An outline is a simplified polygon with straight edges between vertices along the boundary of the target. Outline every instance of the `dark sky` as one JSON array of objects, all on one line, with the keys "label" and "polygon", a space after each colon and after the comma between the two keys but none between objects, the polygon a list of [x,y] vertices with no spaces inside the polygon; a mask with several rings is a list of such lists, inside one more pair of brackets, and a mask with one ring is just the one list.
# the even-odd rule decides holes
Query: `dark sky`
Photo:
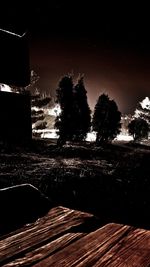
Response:
[{"label": "dark sky", "polygon": [[148,13],[149,9],[140,3],[133,6],[129,5],[122,1],[120,5],[113,3],[112,5],[106,0],[104,5],[99,1],[94,0],[87,3],[87,1],[59,1],[46,1],[25,3],[21,0],[19,5],[13,1],[13,4],[6,4],[1,11],[0,26],[9,30],[13,30],[20,33],[27,29],[29,33],[30,57],[31,68],[35,70],[40,76],[40,86],[42,91],[54,93],[61,75],[73,72],[76,80],[78,73],[85,73],[85,82],[88,93],[89,104],[93,108],[99,95],[104,92],[109,94],[111,98],[115,99],[121,112],[131,112],[136,108],[137,101],[141,100],[146,96],[150,96],[150,17]]}]

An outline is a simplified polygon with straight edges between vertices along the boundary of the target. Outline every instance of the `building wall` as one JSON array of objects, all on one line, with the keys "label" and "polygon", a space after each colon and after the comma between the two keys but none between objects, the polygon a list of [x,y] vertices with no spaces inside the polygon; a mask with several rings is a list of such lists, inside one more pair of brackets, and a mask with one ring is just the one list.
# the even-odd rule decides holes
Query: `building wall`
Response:
[{"label": "building wall", "polygon": [[21,36],[13,34],[8,33],[0,29],[0,79],[0,83],[21,87],[23,87],[27,86],[30,82],[30,68],[29,55],[29,51],[27,39],[28,39],[26,35]]},{"label": "building wall", "polygon": [[31,115],[31,103],[30,94],[28,93],[22,94],[24,93],[18,93],[6,92],[0,91],[0,140],[13,143],[25,143],[29,142],[32,138],[32,134]]}]

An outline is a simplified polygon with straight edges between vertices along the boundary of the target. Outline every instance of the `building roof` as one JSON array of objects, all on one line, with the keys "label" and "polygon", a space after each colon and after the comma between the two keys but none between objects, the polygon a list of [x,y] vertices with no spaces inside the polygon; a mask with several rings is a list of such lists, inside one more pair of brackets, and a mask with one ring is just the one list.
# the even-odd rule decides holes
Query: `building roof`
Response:
[{"label": "building roof", "polygon": [[3,83],[15,86],[22,86],[20,87],[27,86],[30,82],[30,75],[29,56],[29,52],[27,40],[27,34],[25,33],[21,34],[21,35],[4,29],[0,29],[0,44],[1,42],[0,49],[0,83]]}]

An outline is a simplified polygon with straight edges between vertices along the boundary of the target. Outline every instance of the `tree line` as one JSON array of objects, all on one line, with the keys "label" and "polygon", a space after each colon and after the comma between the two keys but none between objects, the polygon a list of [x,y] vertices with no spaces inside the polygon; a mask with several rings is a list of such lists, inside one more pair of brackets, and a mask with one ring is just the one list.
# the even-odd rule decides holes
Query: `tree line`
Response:
[{"label": "tree line", "polygon": [[[58,87],[56,90],[56,102],[60,105],[61,111],[60,115],[56,117],[55,123],[55,127],[58,131],[59,138],[57,144],[62,145],[69,141],[85,141],[87,134],[91,131],[95,131],[96,135],[96,141],[97,145],[101,145],[105,143],[111,142],[120,132],[121,128],[121,114],[115,101],[110,99],[107,94],[102,94],[98,97],[97,102],[95,106],[93,116],[88,104],[87,93],[85,88],[84,81],[84,77],[80,76],[76,84],[73,83],[73,77],[70,75],[64,75],[59,82]],[[137,141],[143,138],[147,138],[150,130],[150,100],[147,96],[143,101],[138,103],[137,107],[131,121],[128,125],[128,132],[132,135],[134,140]],[[46,106],[52,101],[51,97],[47,95],[43,96],[35,85],[39,79],[39,77],[33,70],[31,73],[31,83],[28,89],[34,89],[35,93],[32,95],[32,99],[31,103],[32,107],[32,122],[35,129],[44,129],[47,127],[47,123],[45,119],[44,108]]]},{"label": "tree line", "polygon": [[[121,114],[115,101],[110,99],[107,94],[101,94],[98,99],[94,109],[94,113],[92,117],[90,108],[88,104],[87,93],[84,83],[84,77],[80,76],[76,84],[73,83],[73,79],[72,75],[64,75],[59,82],[58,87],[56,90],[56,101],[60,106],[61,112],[56,118],[55,123],[55,127],[58,131],[59,138],[58,139],[58,145],[64,145],[68,141],[74,142],[83,141],[86,139],[87,133],[91,130],[96,132],[96,144],[101,145],[110,142],[120,133],[121,129]],[[128,125],[129,133],[133,135],[134,140],[136,141],[144,137],[144,138],[148,138],[149,126],[148,121],[141,117],[133,119]]]},{"label": "tree line", "polygon": [[108,95],[103,94],[99,97],[95,107],[93,118],[92,118],[90,109],[88,103],[87,96],[87,92],[85,88],[83,76],[79,77],[77,84],[73,85],[73,79],[71,75],[65,75],[60,81],[58,87],[56,91],[56,100],[59,104],[61,108],[61,112],[59,116],[56,117],[55,126],[58,131],[59,138],[58,140],[58,144],[61,145],[65,144],[68,141],[84,141],[86,138],[88,132],[90,132],[91,128],[96,132],[96,143],[99,145],[113,140],[120,131],[121,125],[121,114],[114,100],[109,99]]}]

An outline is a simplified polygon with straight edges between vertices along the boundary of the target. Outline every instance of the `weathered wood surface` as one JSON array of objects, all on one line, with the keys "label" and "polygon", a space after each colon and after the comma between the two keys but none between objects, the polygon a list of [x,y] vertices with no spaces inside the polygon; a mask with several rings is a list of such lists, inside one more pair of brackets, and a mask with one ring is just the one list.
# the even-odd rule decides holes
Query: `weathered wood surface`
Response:
[{"label": "weathered wood surface", "polygon": [[100,221],[95,220],[94,216],[87,213],[76,211],[61,207],[57,207],[50,210],[48,214],[34,223],[28,225],[5,237],[0,240],[0,266],[28,266],[45,267],[49,266],[62,267],[88,267],[92,266],[97,267],[106,267],[110,266],[117,267],[133,266],[140,267],[146,267],[150,266],[150,232],[142,229],[136,229],[130,226],[111,223],[100,228]]},{"label": "weathered wood surface", "polygon": [[77,231],[77,227],[86,223],[94,217],[93,215],[61,207],[57,207],[50,210],[48,214],[42,218],[41,218],[34,223],[32,223],[13,233],[8,236],[4,239],[1,239],[0,244],[0,266],[3,264],[8,262],[19,257],[21,257],[30,251],[33,251],[50,243],[54,240],[59,243],[59,237],[64,236],[64,242],[68,241],[68,236],[65,235],[68,233],[75,234],[69,236],[69,240],[73,238],[77,238],[78,234],[80,236]]}]

